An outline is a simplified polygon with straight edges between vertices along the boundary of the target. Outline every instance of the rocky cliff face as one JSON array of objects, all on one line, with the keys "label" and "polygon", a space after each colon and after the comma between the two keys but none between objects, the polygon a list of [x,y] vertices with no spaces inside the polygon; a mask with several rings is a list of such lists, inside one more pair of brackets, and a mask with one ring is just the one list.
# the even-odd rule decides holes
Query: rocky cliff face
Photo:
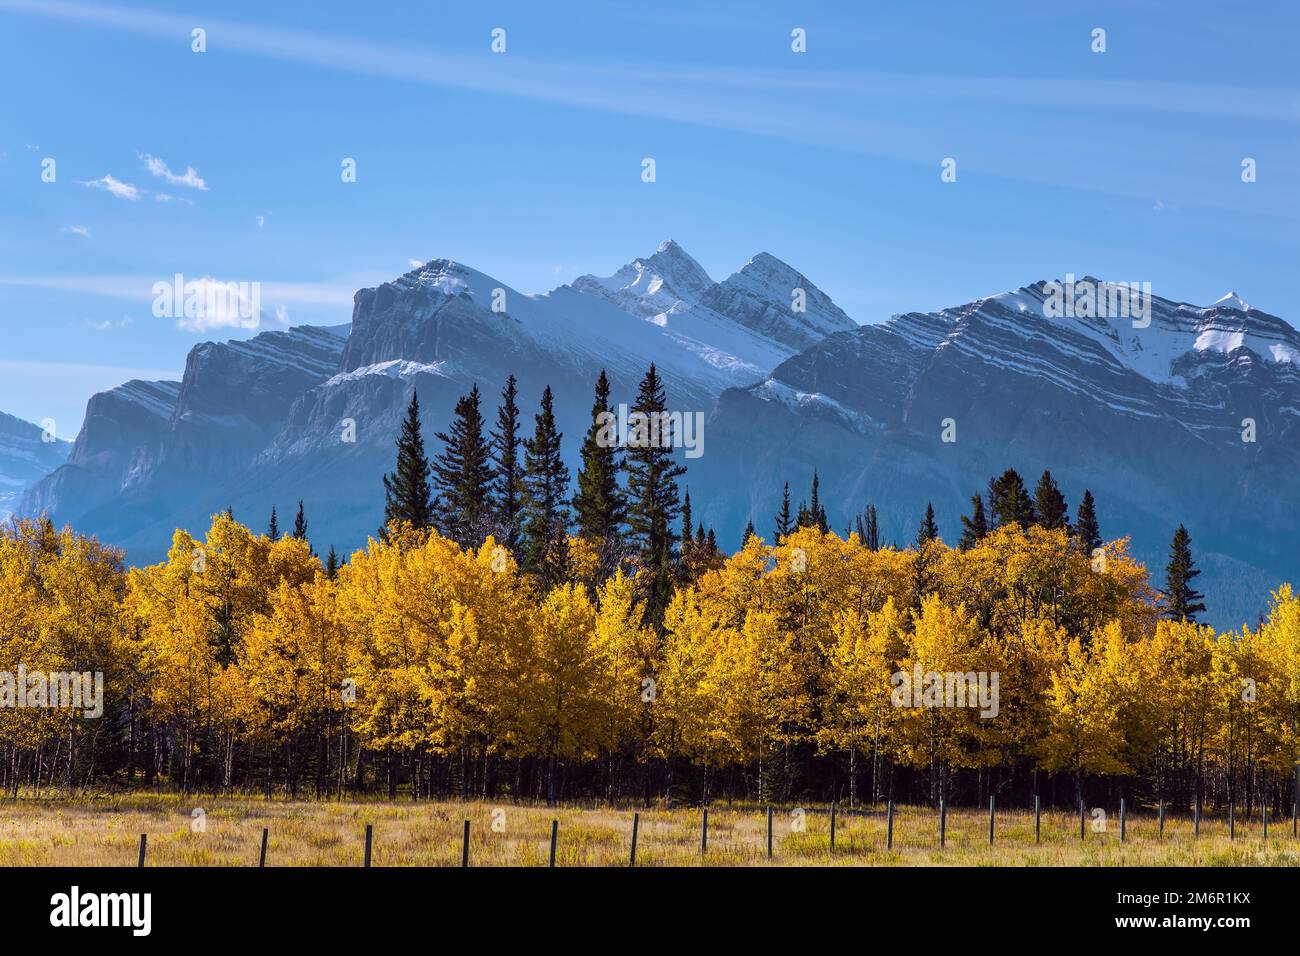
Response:
[{"label": "rocky cliff face", "polygon": [[412,390],[419,390],[429,442],[446,425],[456,398],[478,384],[489,421],[507,375],[517,376],[526,433],[543,388],[551,385],[571,467],[588,420],[593,383],[602,368],[610,374],[614,403],[633,401],[638,381],[653,361],[666,381],[670,409],[708,413],[703,457],[689,462],[688,484],[698,516],[715,526],[723,545],[736,546],[747,519],[768,536],[783,482],[790,481],[797,500],[817,468],[832,523],[840,530],[869,502],[879,507],[886,539],[908,544],[927,501],[934,501],[945,538],[956,540],[959,515],[992,475],[1013,466],[1031,483],[1049,467],[1072,503],[1091,488],[1106,535],[1132,534],[1135,551],[1160,579],[1172,530],[1182,521],[1193,535],[1214,622],[1229,626],[1258,614],[1269,586],[1299,578],[1294,546],[1300,518],[1282,505],[1300,489],[1300,335],[1287,323],[1231,294],[1206,307],[1154,296],[1140,321],[1098,307],[1115,289],[1092,280],[1094,305],[1061,312],[1054,287],[1042,282],[937,312],[900,314],[878,325],[858,326],[801,272],[763,253],[719,283],[678,245],[670,241],[605,278],[586,276],[544,295],[526,295],[464,264],[438,259],[355,297],[351,326],[265,333],[245,342],[205,343],[192,350],[182,383],[132,382],[94,398],[68,463],[27,491],[22,504],[127,547],[136,562],[159,558],[177,525],[202,530],[212,512],[228,507],[260,529],[274,504],[286,515],[303,499],[317,547],[357,548],[382,520],[382,474],[392,466],[393,443]]}]

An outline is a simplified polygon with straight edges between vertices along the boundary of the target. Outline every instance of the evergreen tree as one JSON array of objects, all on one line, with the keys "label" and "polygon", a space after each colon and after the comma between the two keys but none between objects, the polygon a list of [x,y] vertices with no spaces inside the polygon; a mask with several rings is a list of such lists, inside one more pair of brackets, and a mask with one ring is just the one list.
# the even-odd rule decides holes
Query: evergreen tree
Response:
[{"label": "evergreen tree", "polygon": [[912,583],[913,607],[917,610],[921,609],[923,597],[932,590],[934,583],[933,567],[937,559],[935,545],[938,540],[938,530],[933,508],[931,503],[927,503],[926,513],[919,525],[916,536],[916,551],[913,560],[913,578]]},{"label": "evergreen tree", "polygon": [[1068,531],[1070,527],[1067,504],[1065,499],[1049,470],[1045,470],[1040,478],[1035,490],[1035,507],[1038,523],[1044,528],[1050,530],[1063,529]]},{"label": "evergreen tree", "polygon": [[880,539],[877,509],[872,503],[861,514],[856,517],[856,530],[860,540],[867,549],[875,551],[880,549]]},{"label": "evergreen tree", "polygon": [[327,577],[331,580],[336,580],[340,564],[337,554],[333,545],[331,544],[328,554],[325,569]]},{"label": "evergreen tree", "polygon": [[269,541],[274,542],[278,541],[280,537],[280,532],[278,526],[276,507],[273,505],[268,526],[267,537]]},{"label": "evergreen tree", "polygon": [[1090,555],[1097,548],[1101,547],[1103,543],[1097,519],[1094,500],[1090,490],[1085,490],[1079,507],[1074,530],[1075,537],[1086,554]]},{"label": "evergreen tree", "polygon": [[493,475],[490,450],[484,435],[484,423],[480,410],[480,394],[475,384],[468,396],[463,396],[457,401],[450,433],[438,432],[436,437],[445,447],[432,463],[433,483],[438,494],[439,530],[463,547],[477,547],[487,537],[491,516],[490,486]]},{"label": "evergreen tree", "polygon": [[983,499],[980,494],[976,494],[971,497],[972,507],[972,513],[969,517],[962,515],[961,522],[963,530],[959,540],[959,548],[963,551],[969,550],[977,545],[979,541],[989,533],[989,529],[984,507]]},{"label": "evergreen tree", "polygon": [[397,444],[396,471],[383,477],[386,498],[385,505],[384,527],[380,531],[380,537],[387,541],[387,529],[393,522],[408,521],[416,530],[424,530],[432,526],[433,512],[428,459],[425,454],[419,410],[418,395],[414,390]]},{"label": "evergreen tree", "polygon": [[742,540],[742,549],[749,542],[750,538],[755,537],[756,532],[752,517],[748,521]]},{"label": "evergreen tree", "polygon": [[568,491],[570,474],[561,456],[562,433],[556,430],[552,389],[548,385],[544,391],[539,412],[535,417],[534,437],[524,442],[524,487],[522,544],[525,570],[538,576],[550,588],[564,579],[567,562],[567,533],[569,522]]},{"label": "evergreen tree", "polygon": [[1016,522],[1023,530],[1036,523],[1034,507],[1021,477],[1014,469],[1007,469],[1002,475],[989,481],[988,504],[990,516],[994,527],[1001,527]]},{"label": "evergreen tree", "polygon": [[1184,526],[1180,524],[1174,535],[1171,545],[1170,560],[1166,568],[1166,581],[1165,594],[1167,605],[1165,613],[1171,620],[1196,622],[1196,614],[1207,610],[1201,600],[1204,595],[1194,590],[1191,581],[1201,573],[1195,566],[1191,548],[1191,538]]},{"label": "evergreen tree", "polygon": [[934,510],[932,504],[928,502],[925,515],[918,527],[916,542],[919,549],[925,543],[936,541],[939,536]]},{"label": "evergreen tree", "polygon": [[807,511],[806,520],[807,526],[814,526],[824,533],[830,530],[825,509],[820,500],[819,487],[819,474],[814,470],[811,492],[811,501]]},{"label": "evergreen tree", "polygon": [[773,544],[779,544],[781,540],[790,534],[796,526],[791,514],[791,507],[789,487],[789,483],[785,482],[783,491],[782,508],[775,518],[774,537]]},{"label": "evergreen tree", "polygon": [[673,552],[676,539],[673,524],[680,511],[677,479],[687,470],[673,461],[671,453],[671,436],[666,434],[666,401],[663,384],[653,363],[642,381],[632,411],[646,416],[645,422],[665,424],[659,430],[659,442],[652,438],[630,442],[627,454],[629,531],[639,550],[642,568],[648,572],[647,619],[658,627],[671,595]]},{"label": "evergreen tree", "polygon": [[582,443],[580,454],[581,463],[573,503],[578,534],[602,544],[602,550],[613,552],[620,550],[623,526],[627,518],[626,502],[617,480],[620,465],[617,455],[617,443],[610,420],[610,386],[603,368],[596,385],[591,424]]},{"label": "evergreen tree", "polygon": [[292,536],[295,540],[306,541],[308,525],[305,514],[303,501],[299,500]]},{"label": "evergreen tree", "polygon": [[501,393],[502,402],[498,409],[497,424],[490,437],[493,473],[491,488],[491,503],[494,519],[494,532],[500,542],[513,553],[518,553],[523,492],[523,471],[518,457],[521,444],[516,378],[511,374]]},{"label": "evergreen tree", "polygon": [[[692,537],[692,517],[689,490],[688,486],[684,492],[683,501],[681,510],[682,526],[681,540],[684,548],[686,543],[691,541]],[[700,530],[702,535],[703,528],[701,523]]]}]

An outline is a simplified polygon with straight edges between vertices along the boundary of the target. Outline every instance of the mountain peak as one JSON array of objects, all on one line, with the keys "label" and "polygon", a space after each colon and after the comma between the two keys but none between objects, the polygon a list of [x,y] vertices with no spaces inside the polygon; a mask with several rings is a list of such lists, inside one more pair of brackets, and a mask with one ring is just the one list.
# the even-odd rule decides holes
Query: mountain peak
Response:
[{"label": "mountain peak", "polygon": [[1251,306],[1234,291],[1230,291],[1229,293],[1215,301],[1214,307],[1219,308],[1229,309],[1242,312],[1246,312],[1250,311]]}]

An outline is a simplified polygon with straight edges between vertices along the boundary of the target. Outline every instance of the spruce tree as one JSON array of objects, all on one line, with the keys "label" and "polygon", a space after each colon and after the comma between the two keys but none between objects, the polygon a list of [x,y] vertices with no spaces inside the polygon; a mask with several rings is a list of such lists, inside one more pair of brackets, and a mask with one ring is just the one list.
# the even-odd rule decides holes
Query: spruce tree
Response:
[{"label": "spruce tree", "polygon": [[620,551],[623,527],[627,519],[626,502],[617,480],[620,464],[617,454],[617,441],[612,435],[613,430],[609,400],[610,386],[603,368],[596,385],[595,398],[592,408],[592,422],[584,438],[580,452],[581,462],[573,504],[578,534],[600,543],[604,552]]},{"label": "spruce tree", "polygon": [[650,429],[652,435],[658,430],[660,441],[651,438],[629,442],[627,453],[628,522],[631,539],[639,549],[641,565],[648,573],[647,620],[659,627],[671,594],[673,554],[676,537],[673,525],[681,510],[677,480],[687,470],[673,461],[671,449],[671,436],[666,433],[666,399],[663,384],[653,363],[641,382],[632,413],[644,415],[647,423],[659,423],[664,427]]},{"label": "spruce tree", "polygon": [[870,504],[856,519],[856,531],[864,547],[875,552],[880,549],[880,540],[877,509],[874,504]]},{"label": "spruce tree", "polygon": [[337,554],[333,545],[331,544],[328,554],[325,569],[327,577],[331,580],[336,579],[340,564]]},{"label": "spruce tree", "polygon": [[1037,522],[1034,507],[1021,477],[1014,469],[1007,469],[1001,476],[990,480],[988,494],[989,513],[994,527],[1002,527],[1015,522],[1024,530]]},{"label": "spruce tree", "polygon": [[756,535],[755,527],[751,516],[748,522],[742,538],[742,548],[747,545],[750,539]]},{"label": "spruce tree", "polygon": [[830,530],[825,509],[820,500],[818,471],[814,470],[811,492],[811,499],[805,518],[806,525],[814,527],[824,533]]},{"label": "spruce tree", "polygon": [[307,541],[307,534],[308,524],[305,516],[304,503],[300,499],[298,506],[292,537],[297,540],[303,541]]},{"label": "spruce tree", "polygon": [[774,544],[778,544],[796,528],[791,512],[791,507],[789,483],[785,482],[783,492],[782,506],[775,518],[774,535]]},{"label": "spruce tree", "polygon": [[493,474],[490,449],[485,438],[478,386],[474,385],[469,395],[458,398],[450,433],[439,432],[436,436],[445,448],[432,462],[433,484],[438,495],[439,517],[439,530],[463,547],[478,547],[487,536],[490,522],[490,485]]},{"label": "spruce tree", "polygon": [[932,505],[928,502],[926,513],[919,525],[916,536],[916,551],[913,561],[913,608],[919,610],[921,606],[923,596],[933,588],[933,566],[937,558],[933,547],[938,538],[938,530]]},{"label": "spruce tree", "polygon": [[969,517],[964,515],[961,517],[962,531],[959,541],[959,550],[966,551],[976,546],[989,532],[982,495],[976,494],[971,497],[972,507],[972,513]]},{"label": "spruce tree", "polygon": [[407,522],[418,531],[432,527],[433,509],[430,485],[429,463],[425,453],[419,410],[418,395],[414,390],[397,443],[396,471],[383,477],[386,498],[385,505],[384,527],[379,532],[383,540],[388,541],[388,528],[396,522]]},{"label": "spruce tree", "polygon": [[918,527],[916,542],[918,547],[938,539],[939,533],[932,504],[928,502],[925,515]]},{"label": "spruce tree", "polygon": [[567,534],[569,523],[568,488],[571,476],[561,456],[562,433],[557,430],[554,414],[552,389],[547,385],[542,396],[540,411],[535,416],[534,436],[524,442],[524,486],[522,542],[524,568],[541,579],[550,588],[564,579],[567,561]]},{"label": "spruce tree", "polygon": [[517,555],[519,545],[523,491],[523,471],[519,456],[521,444],[516,378],[511,374],[501,392],[501,404],[498,408],[497,423],[490,436],[490,444],[492,456],[491,508],[493,515],[493,530],[500,543]]},{"label": "spruce tree", "polygon": [[267,535],[268,540],[274,543],[280,539],[280,532],[278,526],[276,507],[273,505],[271,512]]},{"label": "spruce tree", "polygon": [[1166,614],[1171,620],[1196,622],[1196,614],[1207,610],[1201,600],[1204,595],[1194,590],[1191,581],[1201,573],[1195,566],[1191,548],[1191,537],[1181,523],[1173,536],[1169,563],[1166,568]]},{"label": "spruce tree", "polygon": [[1070,529],[1070,523],[1066,501],[1049,470],[1045,470],[1040,478],[1035,490],[1035,509],[1038,523],[1047,530]]},{"label": "spruce tree", "polygon": [[1094,500],[1090,490],[1085,490],[1079,506],[1074,529],[1074,534],[1085,554],[1091,555],[1094,550],[1102,546],[1103,542],[1100,532],[1096,514]]}]

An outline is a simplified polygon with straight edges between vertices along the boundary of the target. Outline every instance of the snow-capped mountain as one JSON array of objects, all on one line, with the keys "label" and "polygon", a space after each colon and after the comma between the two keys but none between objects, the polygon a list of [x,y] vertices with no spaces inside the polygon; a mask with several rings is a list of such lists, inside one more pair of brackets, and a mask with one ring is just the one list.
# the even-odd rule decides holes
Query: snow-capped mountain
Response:
[{"label": "snow-capped mountain", "polygon": [[[283,512],[305,501],[317,542],[345,547],[360,545],[382,519],[381,476],[391,466],[392,446],[413,387],[418,389],[430,433],[444,426],[457,397],[478,384],[489,418],[507,376],[517,376],[526,429],[544,388],[550,385],[571,458],[588,423],[593,385],[602,368],[610,377],[615,401],[631,401],[649,364],[657,364],[674,410],[708,412],[724,389],[756,383],[819,328],[851,328],[854,324],[801,273],[763,253],[723,283],[715,283],[680,246],[668,240],[651,258],[635,260],[598,288],[582,281],[532,296],[464,264],[440,258],[355,296],[350,328],[264,333],[246,342],[205,343],[192,349],[182,383],[158,403],[155,429],[112,443],[111,455],[77,451],[71,464],[30,492],[25,504],[126,546],[135,560],[153,560],[166,549],[172,526],[203,527],[210,513],[228,507],[257,527],[275,503]],[[133,397],[141,383],[131,383],[132,395],[105,393],[93,399],[81,443],[96,449],[100,412]],[[801,288],[807,311],[794,308],[794,288]]]},{"label": "snow-capped mountain", "polygon": [[61,465],[68,456],[71,444],[65,440],[51,439],[41,427],[0,411],[0,521],[5,521],[15,512],[19,497],[25,489]]},{"label": "snow-capped mountain", "polygon": [[1043,281],[938,312],[899,314],[878,325],[858,326],[802,273],[763,252],[718,283],[674,241],[604,277],[586,276],[548,293],[530,296],[464,264],[438,259],[355,296],[350,326],[265,333],[247,341],[195,346],[182,382],[133,382],[94,397],[70,460],[24,495],[23,511],[44,512],[128,548],[132,561],[155,560],[165,551],[174,526],[202,529],[213,512],[228,507],[255,528],[264,524],[274,503],[286,515],[303,499],[317,548],[361,546],[382,520],[382,483],[411,391],[418,388],[431,452],[457,398],[478,384],[489,421],[507,376],[517,376],[526,434],[543,388],[551,386],[571,467],[587,425],[594,381],[602,368],[610,376],[614,403],[631,402],[648,364],[655,363],[665,379],[670,409],[709,414],[702,458],[688,462],[687,484],[698,514],[734,547],[749,518],[768,536],[784,480],[803,495],[816,467],[833,526],[844,529],[859,508],[878,505],[887,540],[909,542],[927,500],[935,502],[945,539],[956,540],[959,516],[990,477],[1011,465],[1031,483],[1049,467],[1074,505],[1086,487],[1096,496],[1104,535],[1133,534],[1135,551],[1159,580],[1172,530],[1182,521],[1192,533],[1214,622],[1227,626],[1255,616],[1270,586],[1300,577],[1292,541],[1300,534],[1300,516],[1278,505],[1300,492],[1300,333],[1233,292],[1205,308],[1160,297],[1130,299],[1117,287],[1080,279],[1092,302]]},{"label": "snow-capped mountain", "polygon": [[[1191,530],[1206,572],[1200,581],[1221,624],[1254,617],[1269,586],[1300,577],[1294,544],[1300,518],[1273,503],[1292,500],[1300,485],[1300,336],[1293,327],[1231,295],[1206,308],[1151,296],[1149,316],[1061,315],[1047,282],[933,313],[911,313],[830,337],[783,363],[759,384],[725,392],[709,428],[709,452],[690,481],[713,488],[738,470],[757,476],[742,496],[699,495],[707,518],[730,531],[751,516],[764,529],[786,479],[799,494],[817,467],[834,524],[846,526],[853,511],[873,501],[886,519],[889,537],[908,543],[927,500],[935,502],[945,539],[956,540],[959,516],[992,475],[1015,466],[1031,484],[1048,467],[1075,504],[1088,487],[1097,499],[1105,534],[1133,533],[1135,551],[1160,577],[1173,531],[1181,521]],[[1117,288],[1099,284],[1101,298]]]}]

